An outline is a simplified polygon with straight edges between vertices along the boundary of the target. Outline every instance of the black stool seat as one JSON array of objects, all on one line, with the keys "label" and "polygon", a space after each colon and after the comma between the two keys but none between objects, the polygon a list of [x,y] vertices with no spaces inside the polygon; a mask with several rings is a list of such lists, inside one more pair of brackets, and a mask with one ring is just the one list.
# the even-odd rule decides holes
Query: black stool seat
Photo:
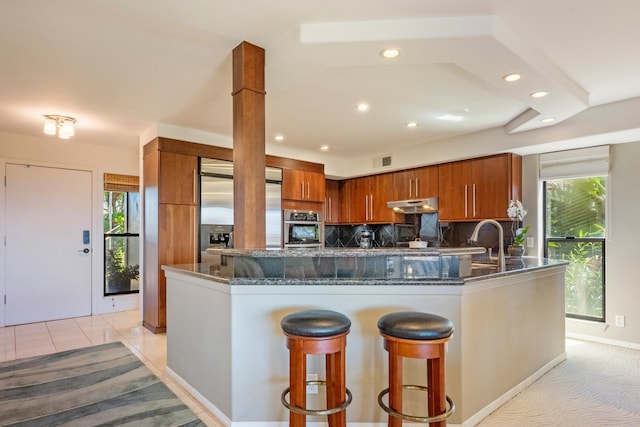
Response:
[{"label": "black stool seat", "polygon": [[443,317],[433,314],[418,312],[395,312],[382,316],[378,322],[378,327],[381,333],[393,337],[411,340],[434,340],[443,339],[451,336],[454,331],[454,326],[452,321]]},{"label": "black stool seat", "polygon": [[284,317],[281,321],[281,328],[286,334],[307,337],[328,337],[341,334],[349,331],[351,324],[350,318],[340,313],[329,310],[317,310],[306,310],[290,314]]}]

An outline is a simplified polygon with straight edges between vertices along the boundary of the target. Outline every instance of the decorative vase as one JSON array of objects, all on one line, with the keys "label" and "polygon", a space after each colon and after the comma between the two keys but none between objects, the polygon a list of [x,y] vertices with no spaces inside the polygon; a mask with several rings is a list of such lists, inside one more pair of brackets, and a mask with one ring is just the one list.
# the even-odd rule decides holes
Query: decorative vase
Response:
[{"label": "decorative vase", "polygon": [[519,246],[509,245],[507,249],[508,252],[511,257],[518,258],[522,257],[524,255],[525,249],[523,246]]}]

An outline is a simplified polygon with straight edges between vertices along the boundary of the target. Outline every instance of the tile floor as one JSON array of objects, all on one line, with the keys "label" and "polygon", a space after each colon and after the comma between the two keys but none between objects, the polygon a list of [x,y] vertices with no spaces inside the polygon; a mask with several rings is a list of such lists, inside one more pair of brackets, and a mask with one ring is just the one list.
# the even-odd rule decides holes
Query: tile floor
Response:
[{"label": "tile floor", "polygon": [[115,341],[121,341],[188,406],[210,427],[221,427],[224,425],[204,408],[170,377],[165,373],[166,363],[166,335],[153,333],[139,325],[139,311],[135,310],[122,312],[6,327],[0,327],[0,362],[100,344]]}]

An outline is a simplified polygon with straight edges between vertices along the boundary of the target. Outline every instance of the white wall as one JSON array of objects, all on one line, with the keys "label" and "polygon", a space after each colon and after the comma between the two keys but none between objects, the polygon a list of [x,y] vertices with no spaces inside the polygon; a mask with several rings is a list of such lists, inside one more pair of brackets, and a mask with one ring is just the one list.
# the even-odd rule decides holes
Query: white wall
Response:
[{"label": "white wall", "polygon": [[[640,208],[640,169],[637,164],[640,157],[640,142],[612,145],[610,149],[610,170],[607,193],[607,235],[605,243],[606,264],[605,269],[605,323],[566,319],[566,330],[568,335],[596,340],[640,349],[640,311],[637,306],[640,299],[640,281],[635,270],[638,257],[638,243],[640,239],[640,227],[638,223]],[[537,246],[536,251],[542,252],[542,219],[538,214],[542,212],[540,188],[537,172],[538,155],[530,155],[523,158],[523,202],[529,211],[524,223],[531,226],[530,236],[536,236]],[[625,315],[625,327],[615,326],[615,315]],[[534,249],[527,249],[528,254],[534,254]]]},{"label": "white wall", "polygon": [[[117,147],[87,144],[76,138],[64,141],[54,137],[38,137],[0,133],[0,161],[3,175],[5,162],[23,162],[55,167],[70,166],[93,172],[93,210],[92,233],[94,237],[92,259],[92,310],[93,314],[133,309],[139,307],[139,295],[135,294],[104,298],[103,294],[104,258],[104,250],[102,242],[103,224],[102,209],[103,173],[113,173],[139,175],[139,156],[138,147]],[[4,186],[0,186],[0,230],[4,230]],[[0,295],[4,295],[5,291],[3,263],[0,263]],[[0,304],[0,325],[4,325],[4,304]],[[0,259],[4,260],[4,246],[0,246]]]}]

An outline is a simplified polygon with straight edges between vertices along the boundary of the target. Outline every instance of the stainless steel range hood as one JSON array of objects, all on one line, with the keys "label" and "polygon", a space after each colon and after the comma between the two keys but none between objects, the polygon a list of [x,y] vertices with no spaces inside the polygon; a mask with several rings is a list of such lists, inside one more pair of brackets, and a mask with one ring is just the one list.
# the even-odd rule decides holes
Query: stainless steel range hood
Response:
[{"label": "stainless steel range hood", "polygon": [[394,201],[387,202],[387,206],[395,211],[407,214],[424,213],[434,213],[438,211],[438,197],[431,197],[431,198]]}]

